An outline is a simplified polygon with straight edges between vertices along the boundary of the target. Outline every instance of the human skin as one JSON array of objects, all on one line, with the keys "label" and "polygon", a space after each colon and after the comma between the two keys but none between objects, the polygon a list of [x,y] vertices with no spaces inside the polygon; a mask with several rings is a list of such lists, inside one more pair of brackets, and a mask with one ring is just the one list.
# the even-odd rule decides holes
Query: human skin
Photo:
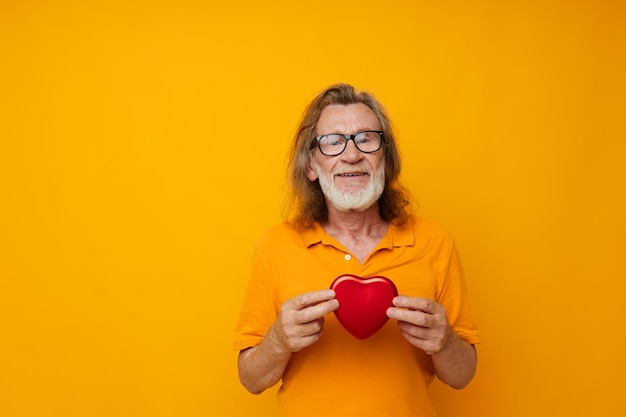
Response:
[{"label": "human skin", "polygon": [[[316,343],[323,334],[325,316],[340,307],[333,290],[325,289],[300,295],[284,302],[277,318],[259,345],[241,351],[238,362],[240,381],[250,392],[257,394],[274,385],[280,380],[293,353]],[[452,387],[463,388],[469,383],[475,373],[477,357],[473,346],[460,339],[448,323],[445,308],[431,299],[402,296],[395,297],[392,307],[387,310],[388,317],[397,320],[399,330],[409,343],[430,355],[438,378]],[[380,216],[377,203],[373,203],[370,207],[349,210],[336,208],[327,196],[328,220],[322,226],[328,233],[340,242],[363,263],[386,232],[388,225]],[[336,156],[325,156],[316,148],[307,167],[307,177],[313,182],[322,174],[341,192],[349,193],[365,188],[372,179],[370,173],[377,171],[383,159],[383,149],[370,153],[360,152],[350,140],[344,152]],[[380,130],[380,125],[373,111],[362,103],[346,105],[328,105],[322,112],[317,124],[317,135],[334,133],[351,134],[366,130]]]}]

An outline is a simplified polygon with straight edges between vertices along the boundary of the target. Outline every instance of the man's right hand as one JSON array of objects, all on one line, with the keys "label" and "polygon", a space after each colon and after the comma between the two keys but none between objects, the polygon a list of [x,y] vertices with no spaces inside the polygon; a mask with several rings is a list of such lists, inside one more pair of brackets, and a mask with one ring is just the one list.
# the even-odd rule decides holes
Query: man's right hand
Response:
[{"label": "man's right hand", "polygon": [[333,290],[329,289],[302,294],[283,303],[280,313],[272,327],[268,333],[275,343],[286,351],[291,352],[297,352],[304,348],[313,344],[321,337],[324,327],[324,316],[338,308],[340,303],[335,299],[335,294]]},{"label": "man's right hand", "polygon": [[295,297],[283,303],[279,315],[259,345],[240,352],[238,364],[240,381],[250,392],[257,394],[272,386],[280,380],[293,353],[313,344],[321,337],[324,326],[324,316],[338,308],[340,303],[335,299],[335,294],[334,290],[327,289],[303,294]]}]

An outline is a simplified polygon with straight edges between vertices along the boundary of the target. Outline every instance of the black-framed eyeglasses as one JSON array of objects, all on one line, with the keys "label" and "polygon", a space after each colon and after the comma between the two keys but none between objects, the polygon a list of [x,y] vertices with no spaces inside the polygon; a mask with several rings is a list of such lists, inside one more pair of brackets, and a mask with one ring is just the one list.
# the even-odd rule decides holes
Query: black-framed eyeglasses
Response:
[{"label": "black-framed eyeglasses", "polygon": [[344,152],[347,146],[348,141],[352,140],[359,151],[366,153],[370,153],[378,151],[381,147],[383,142],[383,131],[368,130],[366,131],[362,131],[351,135],[347,134],[329,134],[317,136],[316,138],[321,154],[328,156],[337,156]]}]

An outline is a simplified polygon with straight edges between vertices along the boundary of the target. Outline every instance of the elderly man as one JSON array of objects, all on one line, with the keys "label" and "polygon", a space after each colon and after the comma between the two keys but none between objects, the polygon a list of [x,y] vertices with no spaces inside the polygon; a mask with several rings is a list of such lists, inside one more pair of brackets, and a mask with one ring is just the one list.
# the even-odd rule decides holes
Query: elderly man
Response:
[{"label": "elderly man", "polygon": [[[286,416],[412,416],[434,416],[435,412],[428,394],[428,386],[435,376],[452,387],[463,388],[474,378],[477,357],[474,345],[480,342],[480,336],[469,311],[463,271],[454,241],[441,227],[411,213],[408,194],[398,182],[400,167],[399,154],[389,120],[380,103],[369,93],[356,91],[351,85],[340,84],[329,87],[318,95],[305,111],[293,144],[289,169],[292,194],[291,216],[285,222],[270,229],[259,239],[254,252],[249,283],[235,335],[234,348],[239,351],[238,367],[241,384],[255,395],[280,382],[279,403]],[[335,313],[342,308],[336,291],[330,288],[334,278],[346,274],[362,278],[383,276],[392,281],[399,293],[384,312],[386,323],[374,334],[364,339],[355,337],[343,328]]]}]

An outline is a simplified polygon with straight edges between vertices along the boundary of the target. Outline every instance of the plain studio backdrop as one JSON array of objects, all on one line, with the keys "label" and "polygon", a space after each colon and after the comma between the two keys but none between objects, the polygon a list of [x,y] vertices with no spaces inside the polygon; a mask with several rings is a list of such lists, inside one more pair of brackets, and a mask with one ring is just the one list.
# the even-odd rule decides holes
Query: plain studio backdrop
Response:
[{"label": "plain studio backdrop", "polygon": [[625,416],[626,341],[622,333],[626,275],[626,249],[625,6],[624,1],[319,1],[315,2],[201,1],[2,1],[0,13],[0,416],[115,417],[268,416],[276,415],[275,388],[255,397],[239,386],[232,335],[247,278],[253,243],[263,230],[281,220],[287,150],[303,108],[323,87],[343,81],[372,92],[386,105],[397,132],[404,161],[402,178],[420,204],[419,213],[444,225],[456,238],[465,264],[472,306],[483,337],[477,377],[465,391],[455,391],[436,382],[432,391],[441,417]]}]

